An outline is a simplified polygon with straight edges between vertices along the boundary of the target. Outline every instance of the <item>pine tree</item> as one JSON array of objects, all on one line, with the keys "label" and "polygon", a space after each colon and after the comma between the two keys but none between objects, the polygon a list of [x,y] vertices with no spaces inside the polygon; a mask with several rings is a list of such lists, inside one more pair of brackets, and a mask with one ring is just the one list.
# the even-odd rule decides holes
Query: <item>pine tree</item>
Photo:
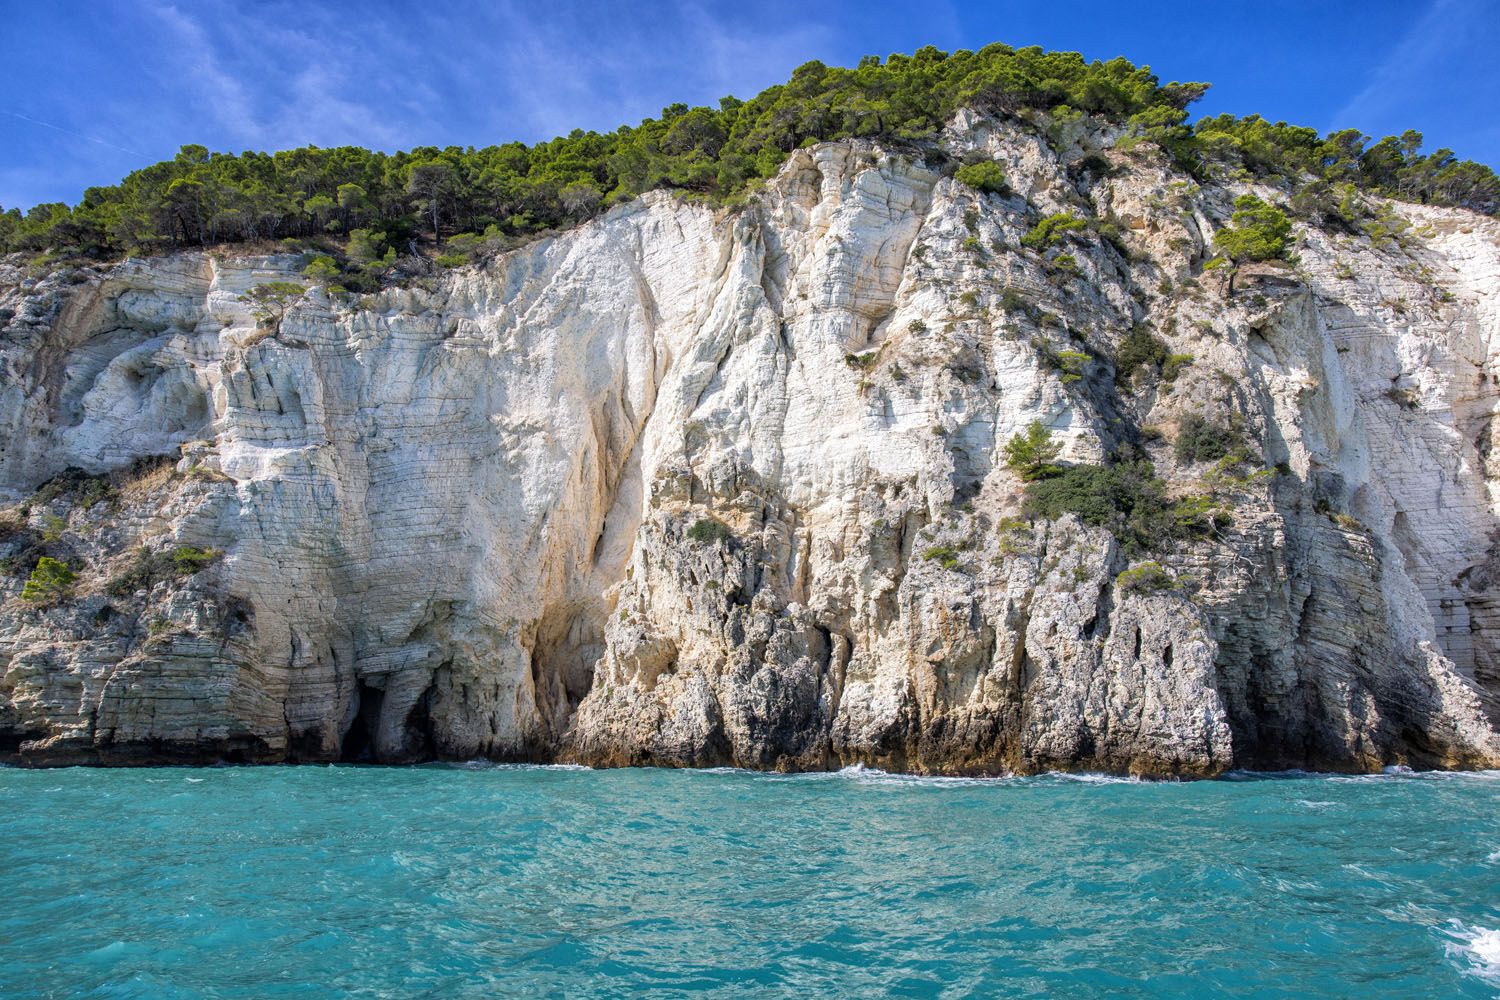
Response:
[{"label": "pine tree", "polygon": [[23,588],[21,596],[24,601],[40,605],[49,605],[70,596],[73,584],[77,578],[77,574],[67,564],[49,556],[42,556]]},{"label": "pine tree", "polygon": [[1062,449],[1046,426],[1039,419],[1034,419],[1005,445],[1007,467],[1017,474],[1023,481],[1032,482],[1061,473],[1060,467],[1054,464]]}]

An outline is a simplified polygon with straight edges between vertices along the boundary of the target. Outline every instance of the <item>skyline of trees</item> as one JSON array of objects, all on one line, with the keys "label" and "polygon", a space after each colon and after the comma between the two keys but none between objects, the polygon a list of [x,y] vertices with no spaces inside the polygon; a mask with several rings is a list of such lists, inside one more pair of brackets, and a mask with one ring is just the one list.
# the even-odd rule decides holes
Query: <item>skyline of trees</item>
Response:
[{"label": "skyline of trees", "polygon": [[[500,244],[583,221],[618,202],[661,187],[729,203],[779,168],[793,149],[823,141],[863,136],[917,152],[931,152],[941,129],[964,106],[992,115],[1049,114],[1054,121],[1073,121],[1087,113],[1122,126],[1123,143],[1155,142],[1195,176],[1241,169],[1258,178],[1315,179],[1417,201],[1464,207],[1493,215],[1500,207],[1500,181],[1487,165],[1457,160],[1449,149],[1423,155],[1421,134],[1412,130],[1373,143],[1353,129],[1321,137],[1312,129],[1220,114],[1189,126],[1187,108],[1209,88],[1205,83],[1166,83],[1122,58],[1088,63],[1080,54],[998,45],[946,53],[928,45],[911,55],[867,56],[851,69],[806,62],[787,81],[746,100],[724,97],[717,108],[670,105],[659,116],[607,133],[579,131],[531,146],[514,142],[480,148],[423,146],[390,154],[351,146],[233,154],[185,144],[174,158],[131,172],[118,184],[88,188],[76,206],[58,202],[0,212],[0,251],[105,257],[211,244],[292,238],[334,238],[365,254],[429,238],[441,247],[446,238],[475,233]],[[965,178],[985,190],[1003,190],[1003,174],[985,175]]]}]

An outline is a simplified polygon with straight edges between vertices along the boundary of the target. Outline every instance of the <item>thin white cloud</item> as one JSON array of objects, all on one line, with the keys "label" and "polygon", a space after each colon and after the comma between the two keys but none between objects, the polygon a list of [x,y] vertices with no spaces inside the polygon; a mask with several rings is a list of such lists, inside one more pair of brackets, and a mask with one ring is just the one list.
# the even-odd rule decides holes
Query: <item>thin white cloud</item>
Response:
[{"label": "thin white cloud", "polygon": [[1444,56],[1464,43],[1469,36],[1475,16],[1484,13],[1473,0],[1434,0],[1411,26],[1388,55],[1373,72],[1365,85],[1334,114],[1328,130],[1377,127],[1380,121],[1389,119],[1408,95],[1426,91],[1420,83],[1431,80],[1435,68],[1441,65]]},{"label": "thin white cloud", "polygon": [[768,20],[766,29],[727,24],[701,3],[684,2],[679,9],[697,50],[702,54],[700,66],[705,80],[722,96],[734,92],[743,99],[786,77],[793,68],[817,57],[832,47],[834,34],[830,26],[823,23]]},{"label": "thin white cloud", "polygon": [[56,131],[81,140],[109,147],[118,151],[137,156],[144,155],[138,152],[97,137],[88,135],[13,111],[0,109],[1,113],[28,123]]},{"label": "thin white cloud", "polygon": [[180,84],[193,96],[205,115],[238,141],[249,144],[263,144],[268,135],[255,114],[249,87],[223,68],[227,59],[217,48],[209,33],[197,20],[170,4],[154,4],[147,8],[175,37],[176,44],[170,49],[185,66]]}]

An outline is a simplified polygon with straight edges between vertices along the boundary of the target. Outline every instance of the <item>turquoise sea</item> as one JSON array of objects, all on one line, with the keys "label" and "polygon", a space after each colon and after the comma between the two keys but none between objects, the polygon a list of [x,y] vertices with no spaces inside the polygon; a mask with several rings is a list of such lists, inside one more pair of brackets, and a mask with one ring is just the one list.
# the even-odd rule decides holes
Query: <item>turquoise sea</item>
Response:
[{"label": "turquoise sea", "polygon": [[458,765],[397,768],[330,767],[26,771],[0,768],[0,995],[8,998],[553,997],[1492,997],[1500,995],[1500,775],[1273,776],[1185,784],[1058,776],[987,781],[908,778],[855,769],[824,776]]}]

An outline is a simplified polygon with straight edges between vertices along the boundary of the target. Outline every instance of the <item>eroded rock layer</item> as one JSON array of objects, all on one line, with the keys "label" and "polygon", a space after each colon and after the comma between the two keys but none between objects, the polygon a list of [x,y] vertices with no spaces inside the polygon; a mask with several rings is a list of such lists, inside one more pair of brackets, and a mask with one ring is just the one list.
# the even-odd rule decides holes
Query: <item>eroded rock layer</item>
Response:
[{"label": "eroded rock layer", "polygon": [[[802,150],[748,207],[731,212],[652,193],[582,227],[428,282],[346,302],[314,290],[271,330],[241,297],[253,285],[294,276],[301,259],[191,253],[29,278],[18,265],[0,275],[0,487],[13,511],[0,526],[0,754],[25,763],[472,758],[800,769],[851,764],[954,774],[1094,769],[1155,775],[1209,775],[1236,768],[1500,765],[1496,409],[1500,396],[1500,224],[1465,212],[1392,204],[1413,227],[1400,243],[1300,226],[1297,267],[1201,268],[1239,189],[1195,185],[1145,146],[1128,154],[963,117],[945,139],[950,154],[981,152],[1002,162],[1014,193],[987,196],[956,183],[950,167],[851,142]],[[1005,442],[1036,418],[1056,433],[1064,464],[1148,455],[1173,498],[1194,497],[1216,514],[1210,537],[1129,545],[1075,517],[1023,517],[1023,483],[1005,466]],[[1241,430],[1243,463],[1181,458],[1173,442],[1192,420]],[[1020,244],[1038,218],[1058,211],[1119,224],[1110,240],[1083,230],[1046,254]],[[22,601],[21,585],[43,551],[80,572],[66,600]],[[1128,336],[1145,326],[1173,355],[1125,378],[1117,364]],[[172,553],[209,551],[220,557],[174,566]],[[1120,574],[1147,561],[1154,587]]]}]

